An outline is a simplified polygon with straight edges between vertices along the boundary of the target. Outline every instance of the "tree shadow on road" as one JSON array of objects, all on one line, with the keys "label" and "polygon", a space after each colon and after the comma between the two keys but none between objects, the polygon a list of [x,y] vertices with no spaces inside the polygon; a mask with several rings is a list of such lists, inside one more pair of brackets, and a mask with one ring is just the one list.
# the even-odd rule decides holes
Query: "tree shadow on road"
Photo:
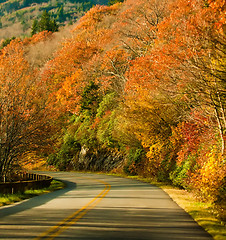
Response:
[{"label": "tree shadow on road", "polygon": [[49,193],[34,197],[23,201],[12,205],[6,206],[0,208],[0,218],[1,218],[27,210],[41,205],[44,204],[57,197],[63,195],[68,192],[76,188],[76,183],[68,181],[62,181],[65,183],[66,187],[63,189],[62,189]]}]

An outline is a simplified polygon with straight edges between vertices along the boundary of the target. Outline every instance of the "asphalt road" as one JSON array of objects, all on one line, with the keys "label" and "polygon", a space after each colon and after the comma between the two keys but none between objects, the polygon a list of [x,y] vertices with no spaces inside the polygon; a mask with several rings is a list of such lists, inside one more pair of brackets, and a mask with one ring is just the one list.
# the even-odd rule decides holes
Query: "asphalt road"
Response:
[{"label": "asphalt road", "polygon": [[154,240],[185,240],[189,239],[206,240],[212,239],[202,228],[193,221],[191,217],[174,202],[171,199],[165,192],[154,186],[134,180],[117,177],[94,174],[71,173],[59,172],[47,173],[57,179],[63,180],[67,182],[67,188],[30,199],[15,205],[0,208],[0,239],[37,239],[54,239],[105,240],[123,240],[132,239],[141,240],[145,239]]}]

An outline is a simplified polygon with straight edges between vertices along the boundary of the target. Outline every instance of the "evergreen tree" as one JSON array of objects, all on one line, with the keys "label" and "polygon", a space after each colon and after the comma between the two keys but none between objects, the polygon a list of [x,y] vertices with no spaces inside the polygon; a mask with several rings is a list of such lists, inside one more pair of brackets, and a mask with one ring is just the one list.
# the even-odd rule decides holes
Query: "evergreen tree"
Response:
[{"label": "evergreen tree", "polygon": [[51,31],[51,21],[50,14],[45,10],[42,15],[38,25],[39,25],[39,29],[40,33],[42,31],[48,30],[46,31]]},{"label": "evergreen tree", "polygon": [[99,86],[95,83],[92,80],[84,89],[82,94],[81,107],[81,111],[87,111],[87,113],[91,116],[95,116],[98,106],[101,100],[101,96],[98,90],[99,90]]},{"label": "evergreen tree", "polygon": [[16,39],[16,37],[11,37],[13,38],[6,38],[2,43],[0,47],[0,49],[1,49],[8,45],[8,43],[9,45],[11,41]]},{"label": "evergreen tree", "polygon": [[31,35],[33,36],[35,34],[39,31],[38,22],[38,20],[36,19],[33,21]]},{"label": "evergreen tree", "polygon": [[39,22],[36,20],[35,19],[32,26],[32,30],[31,35],[33,35],[38,32],[47,31],[45,30],[49,31],[54,32],[58,31],[58,26],[55,20],[51,18],[50,14],[45,10],[43,13]]},{"label": "evergreen tree", "polygon": [[57,14],[57,18],[56,19],[60,22],[64,22],[65,20],[64,9],[62,4],[58,9]]}]

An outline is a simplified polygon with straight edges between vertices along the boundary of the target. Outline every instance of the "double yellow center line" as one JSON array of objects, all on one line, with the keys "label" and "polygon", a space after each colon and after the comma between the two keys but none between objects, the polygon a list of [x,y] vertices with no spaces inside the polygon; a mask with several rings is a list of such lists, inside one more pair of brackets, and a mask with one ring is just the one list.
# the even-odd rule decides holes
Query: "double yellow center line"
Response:
[{"label": "double yellow center line", "polygon": [[50,228],[50,229],[42,234],[36,238],[34,239],[37,240],[46,239],[50,240],[55,238],[72,225],[79,221],[87,212],[95,207],[107,194],[110,190],[111,189],[111,185],[101,180],[99,180],[95,179],[95,181],[99,182],[105,185],[105,188],[94,198],[88,203],[80,209],[75,212],[71,215],[66,218],[61,222],[55,226]]}]

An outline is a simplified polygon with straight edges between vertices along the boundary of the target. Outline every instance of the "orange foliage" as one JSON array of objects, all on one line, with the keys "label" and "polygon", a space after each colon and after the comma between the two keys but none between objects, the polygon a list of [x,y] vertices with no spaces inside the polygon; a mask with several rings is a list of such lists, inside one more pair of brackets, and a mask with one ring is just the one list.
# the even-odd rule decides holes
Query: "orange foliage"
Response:
[{"label": "orange foliage", "polygon": [[91,80],[96,82],[102,82],[103,89],[106,89],[109,85],[107,79],[101,81],[101,77],[102,73],[99,73],[100,69],[100,65],[99,62],[104,42],[105,44],[111,40],[110,33],[105,25],[101,26],[102,21],[106,16],[114,15],[118,10],[118,4],[109,7],[103,6],[97,6],[91,9],[85,16],[81,18],[78,24],[72,32],[72,37],[68,39],[62,44],[62,48],[55,54],[55,58],[47,63],[43,72],[42,76],[52,93],[50,101],[50,105],[54,106],[59,109],[60,108],[62,113],[65,112],[77,113],[80,106],[81,94],[83,89]]},{"label": "orange foliage", "polygon": [[[223,122],[225,114],[225,103],[221,99],[225,90],[224,79],[224,66],[225,54],[222,50],[225,42],[225,1],[180,0],[170,1],[127,0],[122,4],[116,4],[112,6],[96,6],[80,19],[77,25],[71,33],[71,37],[64,41],[61,47],[55,54],[52,60],[48,61],[40,72],[41,79],[38,86],[40,90],[37,94],[34,89],[30,89],[31,96],[41,96],[41,88],[48,105],[48,109],[55,113],[54,116],[63,116],[67,113],[78,115],[83,109],[80,109],[82,94],[86,86],[91,82],[98,84],[98,94],[103,95],[114,92],[117,97],[117,106],[111,107],[112,102],[106,100],[101,117],[97,115],[99,102],[89,103],[89,107],[94,109],[92,119],[87,120],[86,129],[87,135],[92,132],[92,139],[96,139],[104,146],[114,146],[115,142],[114,136],[123,150],[128,152],[138,146],[146,153],[142,157],[142,163],[131,162],[130,171],[139,172],[136,168],[142,168],[141,172],[154,176],[162,175],[163,171],[166,177],[183,178],[176,182],[188,188],[199,188],[202,194],[215,200],[223,180],[224,173],[223,160],[220,155],[219,138],[219,120]],[[24,59],[23,45],[34,44],[52,37],[51,33],[43,32],[35,35],[30,39],[26,39],[23,44],[19,41],[12,42],[7,48],[2,50],[0,58],[0,79],[5,79],[5,87],[1,92],[8,91],[12,84],[8,84],[8,79],[16,79],[20,77],[24,80],[17,83],[18,87],[9,91],[21,99],[26,90],[23,86],[31,78],[35,77],[37,72],[28,73],[29,65]],[[28,119],[36,107],[28,107],[24,112],[24,119]],[[120,112],[121,116],[115,116]]]},{"label": "orange foliage", "polygon": [[42,31],[44,32],[40,32],[34,35],[30,38],[25,38],[23,42],[24,45],[31,44],[33,44],[44,41],[52,37],[53,33],[48,31]]},{"label": "orange foliage", "polygon": [[[116,5],[108,6],[103,6],[97,5],[88,11],[80,20],[78,26],[75,27],[74,31],[81,29],[86,31],[90,31],[90,29],[94,29],[97,28],[97,24],[100,24],[106,16],[111,15],[115,15],[117,12],[119,8],[119,4],[114,4]],[[104,28],[104,25],[103,26]]]},{"label": "orange foliage", "polygon": [[38,77],[38,72],[31,67],[26,59],[24,43],[19,40],[14,40],[0,51],[0,83],[1,87],[0,94],[0,142],[1,146],[0,151],[0,179],[1,179],[10,173],[18,158],[26,151],[37,151],[41,152],[47,150],[51,141],[49,136],[53,134],[52,130],[56,131],[56,127],[51,125],[51,121],[53,121],[53,117],[47,110],[46,105],[47,95],[45,85]]}]

